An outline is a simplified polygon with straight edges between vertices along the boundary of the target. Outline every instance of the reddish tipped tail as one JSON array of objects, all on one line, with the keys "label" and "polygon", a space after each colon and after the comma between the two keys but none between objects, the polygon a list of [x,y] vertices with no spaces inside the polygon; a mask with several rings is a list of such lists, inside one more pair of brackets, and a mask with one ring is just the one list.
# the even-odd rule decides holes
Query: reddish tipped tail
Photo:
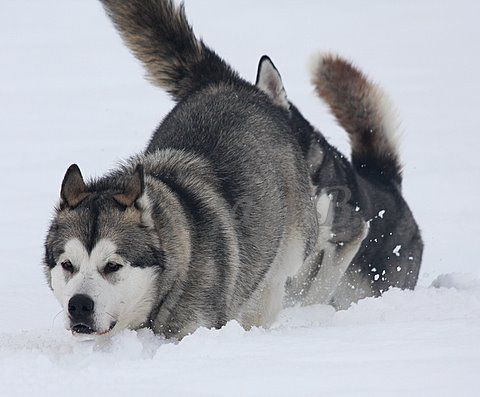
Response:
[{"label": "reddish tipped tail", "polygon": [[394,181],[400,185],[402,180],[401,171],[402,167],[399,159],[398,146],[399,124],[389,100],[380,87],[373,83],[359,70],[349,62],[335,55],[328,54],[319,56],[314,62],[312,76],[312,81],[319,96],[327,103],[338,122],[349,134],[352,150],[352,163],[360,174],[386,182]]}]

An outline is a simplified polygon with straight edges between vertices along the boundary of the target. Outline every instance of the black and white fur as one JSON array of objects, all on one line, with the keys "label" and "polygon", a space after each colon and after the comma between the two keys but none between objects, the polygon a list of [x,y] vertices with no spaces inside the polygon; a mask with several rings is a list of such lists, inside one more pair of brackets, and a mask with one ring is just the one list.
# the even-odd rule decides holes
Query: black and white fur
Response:
[{"label": "black and white fur", "polygon": [[388,98],[378,86],[372,83],[352,64],[334,55],[322,55],[313,62],[312,81],[319,96],[326,101],[340,124],[349,134],[352,147],[351,163],[325,139],[323,135],[310,124],[287,98],[279,73],[269,58],[265,56],[260,61],[257,77],[257,86],[289,115],[292,129],[296,135],[309,165],[312,188],[311,192],[316,201],[319,214],[319,232],[316,261],[306,263],[301,272],[289,282],[289,296],[294,303],[299,300],[305,303],[330,303],[339,308],[344,308],[361,298],[369,296],[377,296],[392,287],[413,289],[416,284],[422,257],[423,245],[418,227],[408,206],[402,196],[401,189],[402,178],[398,150],[398,123]]},{"label": "black and white fur", "polygon": [[104,6],[128,46],[145,65],[153,82],[168,91],[177,103],[154,133],[145,151],[128,160],[121,166],[97,180],[85,181],[78,167],[73,164],[67,171],[61,189],[61,198],[45,242],[45,273],[55,295],[64,309],[66,326],[75,334],[108,335],[125,328],[151,327],[155,332],[170,337],[180,338],[201,326],[218,328],[234,318],[246,328],[271,324],[283,304],[286,280],[298,273],[307,258],[314,257],[318,231],[315,205],[310,197],[310,182],[307,165],[288,115],[261,90],[242,79],[220,58],[194,35],[186,19],[183,6],[176,6],[172,0],[102,0]]}]

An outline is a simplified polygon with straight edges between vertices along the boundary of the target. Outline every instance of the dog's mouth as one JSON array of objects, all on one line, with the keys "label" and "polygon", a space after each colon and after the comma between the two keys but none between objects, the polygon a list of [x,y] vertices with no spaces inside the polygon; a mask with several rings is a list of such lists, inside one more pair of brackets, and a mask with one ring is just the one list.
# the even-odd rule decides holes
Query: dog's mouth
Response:
[{"label": "dog's mouth", "polygon": [[81,336],[82,335],[102,336],[107,334],[113,330],[117,323],[116,321],[115,321],[110,324],[110,326],[107,330],[100,332],[99,332],[90,326],[85,324],[79,323],[81,324],[75,324],[75,325],[71,327],[72,334]]},{"label": "dog's mouth", "polygon": [[83,334],[81,335],[87,334],[91,334],[95,332],[95,330],[87,325],[83,324],[75,324],[71,329],[73,334]]}]

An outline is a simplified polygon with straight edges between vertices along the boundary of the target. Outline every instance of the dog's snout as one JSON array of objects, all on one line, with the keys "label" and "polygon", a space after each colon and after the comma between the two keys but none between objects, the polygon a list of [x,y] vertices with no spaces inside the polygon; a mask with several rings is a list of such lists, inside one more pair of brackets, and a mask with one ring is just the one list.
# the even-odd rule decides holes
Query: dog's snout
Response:
[{"label": "dog's snout", "polygon": [[70,315],[73,320],[85,320],[90,318],[93,313],[94,307],[94,301],[87,295],[82,294],[78,294],[73,296],[70,300],[68,304],[68,311]]}]

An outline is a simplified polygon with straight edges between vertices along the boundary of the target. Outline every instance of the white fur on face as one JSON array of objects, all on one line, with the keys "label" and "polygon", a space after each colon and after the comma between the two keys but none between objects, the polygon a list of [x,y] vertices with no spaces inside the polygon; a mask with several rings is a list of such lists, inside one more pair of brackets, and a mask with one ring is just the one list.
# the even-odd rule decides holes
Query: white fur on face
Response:
[{"label": "white fur on face", "polygon": [[[154,287],[156,276],[155,268],[146,268],[132,267],[127,261],[116,253],[117,247],[110,239],[99,240],[90,254],[79,240],[75,238],[68,241],[65,245],[64,252],[60,257],[56,266],[51,270],[52,287],[55,296],[62,306],[65,314],[66,328],[71,329],[70,320],[68,314],[68,302],[76,294],[86,294],[94,300],[94,322],[93,327],[98,335],[107,332],[113,323],[116,323],[115,331],[125,328],[137,328],[148,319],[154,302]],[[119,271],[106,275],[102,272],[107,262],[113,262],[123,266]],[[66,260],[70,260],[76,271],[72,274],[64,270],[60,264]]]}]

